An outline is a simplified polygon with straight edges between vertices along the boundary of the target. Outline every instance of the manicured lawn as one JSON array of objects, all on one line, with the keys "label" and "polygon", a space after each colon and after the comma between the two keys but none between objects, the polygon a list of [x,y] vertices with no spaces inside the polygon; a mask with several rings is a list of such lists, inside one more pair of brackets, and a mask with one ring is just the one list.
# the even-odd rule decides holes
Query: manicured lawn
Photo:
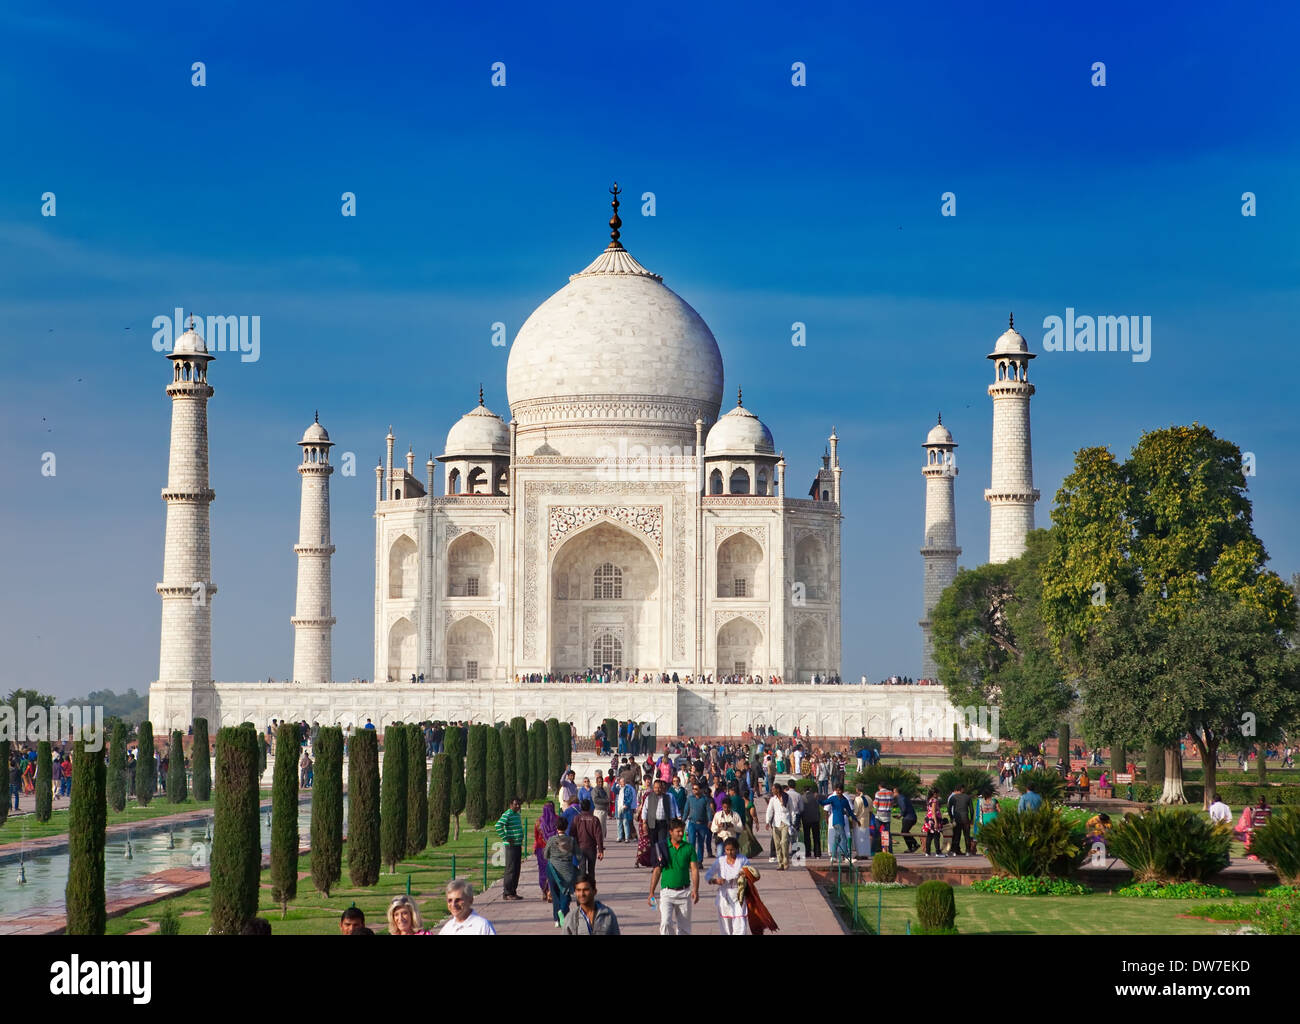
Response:
[{"label": "manicured lawn", "polygon": [[[489,884],[501,878],[504,868],[491,864],[491,851],[498,838],[493,830],[469,831],[462,816],[461,838],[398,864],[396,874],[382,873],[376,886],[356,889],[349,884],[346,846],[343,854],[342,879],[328,898],[314,888],[310,876],[310,854],[300,855],[298,893],[283,920],[279,906],[272,903],[269,871],[263,871],[258,914],[270,920],[273,934],[338,934],[338,919],[343,910],[355,903],[365,913],[367,925],[382,935],[386,930],[385,913],[393,897],[407,891],[408,877],[411,891],[429,928],[446,916],[445,885],[450,880],[452,855],[456,855],[456,876],[472,880],[477,894],[484,886],[484,838],[488,840],[489,857],[487,875]],[[107,921],[107,935],[121,935],[143,928],[147,921],[157,921],[166,906],[174,905],[179,913],[198,911],[198,916],[181,916],[181,934],[205,934],[210,927],[209,892],[207,888],[144,907]],[[532,899],[540,895],[536,882],[536,864],[532,854],[532,825],[542,805],[527,805],[522,812],[526,823],[520,893]]]},{"label": "manicured lawn", "polygon": [[[0,844],[15,842],[66,834],[68,830],[68,809],[54,810],[48,822],[40,823],[30,814],[9,818],[0,828]],[[106,825],[128,824],[198,810],[212,810],[213,804],[211,800],[200,802],[190,798],[179,805],[157,797],[146,807],[139,806],[132,798],[122,812],[108,812]],[[269,799],[270,789],[261,789],[261,799]],[[304,794],[311,792],[304,789]]]}]

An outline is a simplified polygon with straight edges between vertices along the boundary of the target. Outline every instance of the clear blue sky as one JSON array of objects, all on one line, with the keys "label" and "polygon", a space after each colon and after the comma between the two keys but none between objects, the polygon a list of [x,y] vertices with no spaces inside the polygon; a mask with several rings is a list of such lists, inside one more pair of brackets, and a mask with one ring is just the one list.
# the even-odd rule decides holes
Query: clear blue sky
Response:
[{"label": "clear blue sky", "polygon": [[[144,4],[64,6],[59,13],[0,12],[0,366],[0,688],[31,685],[66,697],[99,686],[143,689],[156,674],[169,410],[166,360],[150,348],[150,321],[176,308],[262,316],[261,360],[219,359],[211,373],[215,678],[228,681],[290,674],[298,503],[297,440],[317,407],[339,448],[357,452],[359,475],[333,478],[335,673],[341,679],[372,674],[373,468],[389,425],[423,460],[485,384],[488,405],[503,413],[506,349],[490,346],[490,323],[503,320],[509,332],[603,247],[609,182],[658,196],[655,219],[625,207],[627,247],[700,311],[720,341],[728,382],[770,426],[802,490],[835,424],[844,471],[844,673],[920,674],[922,442],[939,409],[959,442],[958,538],[967,567],[987,560],[991,347],[1010,311],[1040,353],[1043,317],[1065,312],[1153,317],[1153,358],[1141,365],[1120,354],[1045,353],[1034,362],[1033,438],[1040,525],[1077,447],[1102,443],[1125,453],[1143,430],[1197,419],[1256,454],[1255,526],[1284,576],[1300,568],[1295,430],[1298,227],[1295,44],[1300,17],[1195,4],[1149,11],[1102,3],[1067,13],[1037,5],[939,5],[902,13],[759,3],[715,13],[708,5],[492,5],[469,13],[431,5]],[[808,347],[790,346],[791,322],[807,323]],[[357,194],[358,217],[339,216],[342,192]],[[1258,217],[1241,217],[1242,192],[1257,193]],[[490,86],[492,62],[506,62],[507,87]],[[807,63],[807,87],[791,87],[792,62]],[[944,191],[957,194],[957,217],[939,216]],[[1091,87],[1092,62],[1106,62],[1107,86]],[[207,86],[191,86],[192,62],[206,62]],[[44,192],[56,193],[57,217],[40,216]],[[57,454],[57,476],[40,475],[44,451]]]}]

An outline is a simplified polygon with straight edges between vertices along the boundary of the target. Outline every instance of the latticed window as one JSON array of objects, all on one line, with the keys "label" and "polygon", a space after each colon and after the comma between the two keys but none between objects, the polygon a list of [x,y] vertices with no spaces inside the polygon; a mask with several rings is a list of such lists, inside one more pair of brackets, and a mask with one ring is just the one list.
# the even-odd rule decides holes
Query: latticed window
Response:
[{"label": "latticed window", "polygon": [[479,663],[474,660],[466,661],[466,678],[470,680],[476,680],[479,678],[478,673]]},{"label": "latticed window", "polygon": [[747,596],[747,580],[744,578],[734,578],[733,595],[738,598],[742,598]]},{"label": "latticed window", "polygon": [[742,676],[747,674],[747,663],[743,661],[736,661],[734,671],[736,675],[740,675]]},{"label": "latticed window", "polygon": [[621,599],[623,594],[621,569],[610,563],[604,563],[595,570],[594,579],[593,598],[598,599]]},{"label": "latticed window", "polygon": [[610,633],[605,633],[596,639],[593,645],[593,666],[598,668],[607,665],[616,668],[622,668],[622,644],[619,638]]},{"label": "latticed window", "polygon": [[476,576],[471,576],[466,578],[466,592],[467,596],[479,596],[479,578]]}]

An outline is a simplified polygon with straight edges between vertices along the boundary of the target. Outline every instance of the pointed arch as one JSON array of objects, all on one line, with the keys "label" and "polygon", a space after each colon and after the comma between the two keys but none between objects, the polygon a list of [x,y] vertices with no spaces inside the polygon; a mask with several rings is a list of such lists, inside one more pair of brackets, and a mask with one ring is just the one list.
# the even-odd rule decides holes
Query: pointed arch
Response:
[{"label": "pointed arch", "polygon": [[418,592],[418,549],[414,540],[408,534],[402,534],[391,544],[388,561],[389,571],[388,597],[393,598],[415,598]]}]

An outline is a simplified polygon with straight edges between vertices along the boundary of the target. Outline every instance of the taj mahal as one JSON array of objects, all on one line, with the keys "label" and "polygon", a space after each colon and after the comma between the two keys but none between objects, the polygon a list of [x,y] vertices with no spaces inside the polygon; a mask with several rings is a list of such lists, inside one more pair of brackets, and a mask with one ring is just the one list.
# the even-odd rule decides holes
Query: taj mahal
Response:
[{"label": "taj mahal", "polygon": [[[506,378],[507,419],[492,410],[483,390],[418,473],[413,441],[402,456],[391,427],[375,474],[374,681],[348,684],[332,679],[330,434],[317,420],[298,441],[301,499],[292,681],[219,683],[211,678],[212,612],[218,608],[209,548],[208,411],[212,354],[193,323],[170,347],[171,446],[167,482],[159,678],[150,685],[150,717],[156,729],[182,728],[202,716],[213,726],[286,719],[340,723],[557,717],[588,733],[605,717],[654,722],[657,734],[737,735],[755,721],[825,736],[898,734],[895,709],[918,694],[947,703],[938,687],[826,686],[841,677],[841,476],[839,439],[831,426],[824,453],[787,461],[767,425],[745,404],[742,388],[724,392],[723,361],[715,337],[697,311],[623,247],[616,185],[608,245],[524,321],[510,347]],[[1034,518],[1027,343],[1012,325],[993,345],[993,467],[989,490],[991,561],[1019,555]],[[922,677],[935,679],[929,613],[957,570],[954,438],[940,420],[925,440],[924,601],[921,623]]]}]

